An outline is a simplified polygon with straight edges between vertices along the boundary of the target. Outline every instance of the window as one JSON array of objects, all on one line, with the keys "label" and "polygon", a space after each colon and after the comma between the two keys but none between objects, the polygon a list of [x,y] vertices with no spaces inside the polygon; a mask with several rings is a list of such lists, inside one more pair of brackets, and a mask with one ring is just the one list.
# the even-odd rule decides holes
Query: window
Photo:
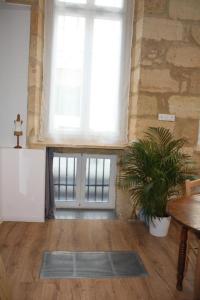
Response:
[{"label": "window", "polygon": [[57,207],[74,208],[78,207],[85,208],[97,208],[101,209],[108,208],[115,208],[115,190],[116,168],[116,155],[99,155],[77,154],[63,154],[55,153],[53,163],[54,187],[55,199]]},{"label": "window", "polygon": [[126,143],[127,113],[128,93],[129,83],[132,22],[130,14],[132,10],[132,0],[52,0],[47,1],[46,42],[45,98],[49,99],[48,112],[48,119],[46,123],[46,134],[51,137],[67,138],[69,143],[116,144]]}]

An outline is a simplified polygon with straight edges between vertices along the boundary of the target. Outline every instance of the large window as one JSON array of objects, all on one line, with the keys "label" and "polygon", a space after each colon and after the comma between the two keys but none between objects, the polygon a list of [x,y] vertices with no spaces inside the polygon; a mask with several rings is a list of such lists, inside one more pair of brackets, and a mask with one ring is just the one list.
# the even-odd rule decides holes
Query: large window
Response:
[{"label": "large window", "polygon": [[130,13],[133,9],[131,0],[47,0],[47,14],[46,31],[47,35],[46,44],[46,76],[45,97],[49,99],[48,114],[48,119],[46,125],[46,132],[48,136],[67,138],[70,143],[117,144],[124,143],[126,139],[128,93],[130,68],[130,59],[132,22]]}]

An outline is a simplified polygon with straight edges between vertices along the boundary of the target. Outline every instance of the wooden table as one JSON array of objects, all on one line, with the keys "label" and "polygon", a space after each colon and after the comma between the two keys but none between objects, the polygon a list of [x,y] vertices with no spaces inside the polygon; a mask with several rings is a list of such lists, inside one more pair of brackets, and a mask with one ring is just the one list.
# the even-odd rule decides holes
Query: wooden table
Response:
[{"label": "wooden table", "polygon": [[177,289],[182,291],[182,284],[184,276],[185,264],[186,255],[187,247],[187,242],[188,230],[192,230],[197,236],[199,241],[198,244],[199,248],[198,249],[198,254],[197,258],[195,278],[194,289],[194,296],[193,300],[200,300],[200,194],[194,196],[181,198],[170,201],[168,207],[168,212],[182,227],[180,243],[179,250],[178,264],[177,281]]}]

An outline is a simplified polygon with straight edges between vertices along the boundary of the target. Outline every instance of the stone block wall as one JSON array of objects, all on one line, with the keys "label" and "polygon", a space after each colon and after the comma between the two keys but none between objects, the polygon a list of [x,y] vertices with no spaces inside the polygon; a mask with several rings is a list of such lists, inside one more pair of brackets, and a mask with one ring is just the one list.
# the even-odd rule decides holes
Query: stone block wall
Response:
[{"label": "stone block wall", "polygon": [[[143,8],[139,10],[144,12],[140,16],[142,31],[139,43],[141,47],[138,51],[140,52],[140,56],[137,60],[137,66],[133,64],[131,82],[131,86],[134,87],[136,83],[134,77],[137,78],[137,90],[131,88],[130,105],[133,109],[130,111],[129,132],[129,139],[130,141],[143,135],[143,131],[149,126],[162,126],[172,129],[177,136],[186,137],[188,142],[185,150],[199,159],[197,149],[200,114],[200,1],[196,0],[146,0],[142,1],[136,1],[136,8],[139,3],[143,2]],[[176,114],[176,122],[168,122],[158,121],[158,113]],[[137,26],[135,26],[135,34],[137,37]],[[133,53],[133,62],[137,53]],[[138,69],[141,71],[138,80]],[[133,43],[133,50],[136,46]]]}]

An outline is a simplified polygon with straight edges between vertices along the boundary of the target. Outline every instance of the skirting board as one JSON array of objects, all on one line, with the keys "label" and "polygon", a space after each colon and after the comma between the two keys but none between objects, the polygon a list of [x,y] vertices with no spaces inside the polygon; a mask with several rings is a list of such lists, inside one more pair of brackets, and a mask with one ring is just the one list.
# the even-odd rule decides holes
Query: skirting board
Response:
[{"label": "skirting board", "polygon": [[14,217],[7,218],[3,218],[0,222],[5,222],[3,221],[12,222],[29,222],[29,223],[33,222],[44,223],[45,221],[45,219],[44,218],[32,217],[28,219],[21,218],[13,216]]}]

